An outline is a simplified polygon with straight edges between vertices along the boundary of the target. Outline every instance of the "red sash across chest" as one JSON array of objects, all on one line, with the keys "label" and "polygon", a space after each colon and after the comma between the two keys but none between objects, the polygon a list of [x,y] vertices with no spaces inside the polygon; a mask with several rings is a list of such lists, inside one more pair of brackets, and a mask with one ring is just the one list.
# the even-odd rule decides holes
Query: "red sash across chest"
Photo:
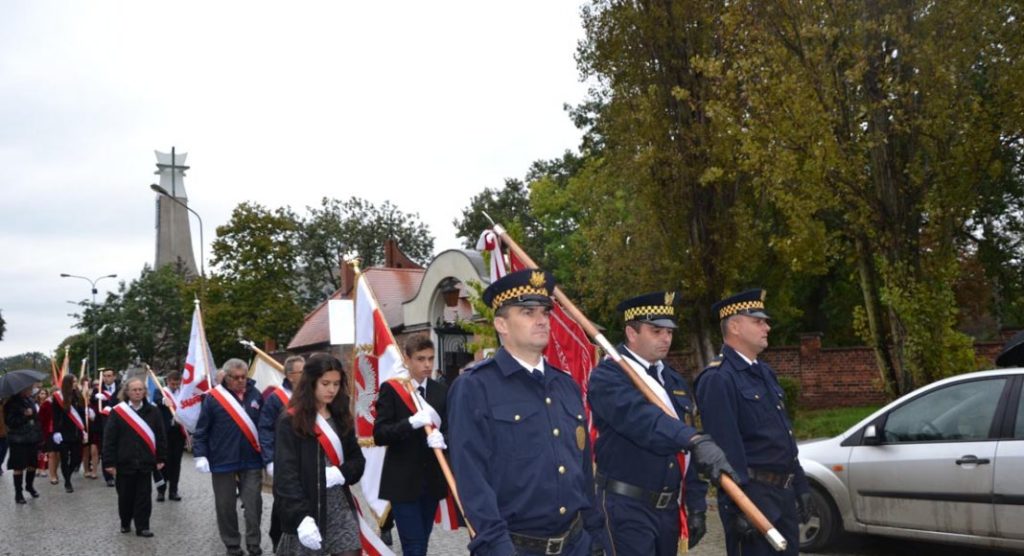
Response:
[{"label": "red sash across chest", "polygon": [[60,408],[60,409],[65,410],[73,422],[80,431],[84,433],[85,431],[85,425],[80,415],[74,405],[68,404],[66,411],[62,394],[59,390],[53,393],[53,399]]},{"label": "red sash across chest", "polygon": [[337,434],[324,417],[317,413],[316,421],[314,428],[318,441],[332,465],[339,466],[345,461],[340,439]]},{"label": "red sash across chest", "polygon": [[131,408],[127,402],[122,402],[112,408],[112,412],[126,422],[144,442],[152,454],[156,456],[155,434],[149,425],[136,411]]},{"label": "red sash across chest", "polygon": [[255,425],[245,410],[241,405],[234,394],[226,390],[221,384],[208,392],[220,405],[232,419],[236,424],[255,451],[260,452],[260,446],[258,440],[257,430]]}]

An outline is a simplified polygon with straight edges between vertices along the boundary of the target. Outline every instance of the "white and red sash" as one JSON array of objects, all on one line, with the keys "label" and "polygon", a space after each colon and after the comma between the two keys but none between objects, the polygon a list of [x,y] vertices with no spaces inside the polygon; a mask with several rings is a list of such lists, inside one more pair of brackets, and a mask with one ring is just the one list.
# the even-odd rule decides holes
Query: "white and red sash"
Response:
[{"label": "white and red sash", "polygon": [[318,413],[316,417],[316,422],[314,426],[316,436],[328,459],[333,466],[339,466],[345,461],[340,439],[337,434],[324,417]]},{"label": "white and red sash", "polygon": [[257,428],[234,394],[225,389],[221,384],[213,389],[209,390],[209,394],[215,399],[228,414],[236,424],[256,452],[261,451],[258,439]]},{"label": "white and red sash", "polygon": [[154,432],[147,422],[134,410],[130,406],[127,402],[121,402],[112,408],[112,412],[117,414],[123,420],[134,430],[143,441],[154,456],[156,456],[156,440]]},{"label": "white and red sash", "polygon": [[86,428],[81,416],[72,403],[65,409],[63,397],[61,391],[55,391],[53,395],[54,400],[61,409],[66,411],[72,421],[81,432],[86,433]]},{"label": "white and red sash", "polygon": [[288,407],[289,401],[290,403],[291,393],[281,386],[279,386],[274,388],[274,393],[283,404],[283,407]]}]

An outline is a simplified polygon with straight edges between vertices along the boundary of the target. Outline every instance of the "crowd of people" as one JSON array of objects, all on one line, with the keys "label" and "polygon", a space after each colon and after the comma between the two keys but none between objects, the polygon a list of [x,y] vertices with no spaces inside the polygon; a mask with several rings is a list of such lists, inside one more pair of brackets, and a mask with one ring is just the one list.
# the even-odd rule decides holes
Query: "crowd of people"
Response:
[{"label": "crowd of people", "polygon": [[[580,386],[543,357],[549,341],[554,279],[546,272],[526,269],[495,280],[482,295],[494,312],[493,324],[502,344],[492,356],[469,367],[449,385],[433,379],[435,351],[430,338],[415,335],[403,345],[408,374],[381,384],[374,409],[373,444],[388,447],[380,472],[379,497],[391,503],[381,529],[384,538],[395,525],[405,556],[425,556],[439,502],[451,494],[441,463],[451,459],[451,477],[458,488],[464,522],[473,533],[467,549],[473,554],[670,555],[699,543],[706,530],[708,481],[718,485],[726,474],[742,487],[789,543],[786,554],[797,554],[799,522],[808,520],[808,485],[799,463],[782,392],[773,371],[756,357],[766,348],[769,327],[763,290],[752,290],[724,299],[713,307],[723,334],[722,354],[697,378],[696,390],[665,360],[676,328],[681,294],[673,291],[645,294],[621,302],[625,341],[592,370],[585,399]],[[356,503],[350,488],[361,480],[366,466],[347,393],[350,376],[336,357],[322,353],[286,359],[282,385],[260,393],[244,360],[228,359],[202,401],[196,428],[190,438],[160,394],[148,401],[145,377],[130,377],[122,383],[106,368],[99,383],[82,388],[68,375],[51,394],[33,386],[5,402],[1,427],[18,505],[39,494],[34,482],[37,470],[45,470],[56,485],[58,466],[67,492],[73,493],[72,474],[80,466],[85,477],[96,478],[99,466],[108,485],[116,488],[121,531],[149,538],[154,483],[158,502],[182,500],[178,488],[182,453],[190,440],[196,469],[210,476],[218,534],[229,556],[261,555],[264,475],[274,483],[269,535],[276,555],[358,555],[362,549]],[[720,488],[719,507],[729,555],[776,553]],[[182,377],[174,371],[166,376],[167,392],[175,397]],[[588,401],[597,440],[592,444],[584,400]],[[238,527],[239,502],[243,512],[244,532]],[[698,401],[704,430],[697,429]]]}]

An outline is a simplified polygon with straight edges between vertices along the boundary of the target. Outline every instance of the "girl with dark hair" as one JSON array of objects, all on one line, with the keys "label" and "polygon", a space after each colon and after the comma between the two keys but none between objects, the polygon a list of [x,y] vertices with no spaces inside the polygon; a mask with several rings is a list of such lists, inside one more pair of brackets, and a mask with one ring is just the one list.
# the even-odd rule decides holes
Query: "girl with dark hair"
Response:
[{"label": "girl with dark hair", "polygon": [[60,468],[64,481],[65,491],[69,493],[75,492],[71,483],[71,475],[81,463],[83,434],[85,430],[86,413],[83,396],[76,386],[77,380],[73,375],[67,374],[62,380],[60,390],[54,393],[53,402],[52,442],[60,454]]},{"label": "girl with dark hair", "polygon": [[322,352],[309,358],[288,407],[277,423],[274,459],[274,496],[281,503],[282,535],[276,554],[308,556],[317,555],[356,556],[362,552],[355,506],[349,487],[360,480],[364,470],[365,461],[357,441],[346,392],[344,370],[340,360]]}]

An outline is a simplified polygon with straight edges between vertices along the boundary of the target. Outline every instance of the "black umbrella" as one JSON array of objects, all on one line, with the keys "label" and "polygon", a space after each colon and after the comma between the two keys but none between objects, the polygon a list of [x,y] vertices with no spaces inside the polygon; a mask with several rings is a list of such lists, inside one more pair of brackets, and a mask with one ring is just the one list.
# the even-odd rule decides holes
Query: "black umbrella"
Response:
[{"label": "black umbrella", "polygon": [[1013,336],[1007,343],[1002,351],[996,359],[997,366],[1002,367],[1024,367],[1024,330]]},{"label": "black umbrella", "polygon": [[43,381],[46,377],[44,373],[37,371],[28,369],[11,371],[0,377],[0,399],[11,397],[32,386],[34,383]]}]

